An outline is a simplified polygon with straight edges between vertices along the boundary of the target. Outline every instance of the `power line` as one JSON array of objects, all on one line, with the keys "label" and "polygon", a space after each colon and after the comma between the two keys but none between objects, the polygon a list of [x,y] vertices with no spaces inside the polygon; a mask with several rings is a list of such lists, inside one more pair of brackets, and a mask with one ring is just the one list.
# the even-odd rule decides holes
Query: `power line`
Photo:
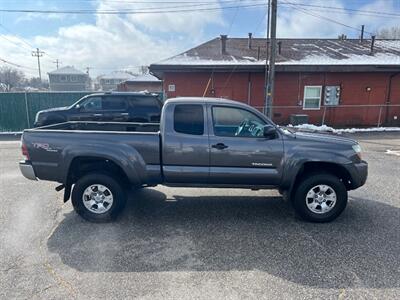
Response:
[{"label": "power line", "polygon": [[20,37],[19,37],[14,33],[2,24],[0,22],[0,27],[1,27],[8,32],[13,35],[19,40],[31,48],[35,48],[35,47],[24,39]]},{"label": "power line", "polygon": [[264,4],[244,4],[246,5],[225,6],[205,8],[191,9],[167,10],[138,10],[140,9],[132,10],[47,10],[25,9],[0,9],[0,12],[9,13],[27,13],[50,14],[89,14],[112,15],[118,14],[120,15],[143,14],[152,14],[169,13],[192,12],[210,11],[241,8],[248,8],[264,6]]},{"label": "power line", "polygon": [[9,39],[3,35],[0,35],[0,39],[1,38],[11,43],[20,48],[23,48],[29,51],[31,51],[31,49],[29,49],[26,47],[19,44],[18,44],[10,39]]},{"label": "power line", "polygon": [[328,10],[336,10],[343,11],[356,12],[370,14],[370,15],[389,16],[400,17],[400,13],[395,13],[383,11],[375,11],[365,10],[355,9],[343,7],[338,7],[319,5],[308,4],[289,2],[280,2],[280,5],[292,5],[305,7],[322,8]]},{"label": "power line", "polygon": [[25,66],[15,63],[12,62],[4,59],[2,58],[0,58],[0,62],[1,61],[4,63],[11,65],[15,67],[27,69],[34,70],[36,71],[37,69]]},{"label": "power line", "polygon": [[[361,32],[361,29],[338,21],[321,15],[313,13],[306,9],[299,7],[300,6],[296,4],[292,4],[292,8],[293,8],[305,14],[322,19],[339,25]],[[366,33],[373,35],[373,33],[372,32],[364,31]]]}]

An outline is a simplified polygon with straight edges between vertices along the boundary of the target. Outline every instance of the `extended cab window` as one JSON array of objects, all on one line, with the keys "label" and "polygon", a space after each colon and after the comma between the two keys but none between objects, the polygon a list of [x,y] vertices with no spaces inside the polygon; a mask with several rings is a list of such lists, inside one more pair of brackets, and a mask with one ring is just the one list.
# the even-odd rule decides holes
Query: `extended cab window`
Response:
[{"label": "extended cab window", "polygon": [[213,123],[214,134],[217,136],[238,137],[262,137],[265,124],[263,120],[253,113],[243,109],[238,108],[218,106],[214,106],[212,109]]},{"label": "extended cab window", "polygon": [[183,104],[175,105],[174,116],[174,130],[179,133],[189,134],[194,135],[204,135],[204,114],[202,105]]}]

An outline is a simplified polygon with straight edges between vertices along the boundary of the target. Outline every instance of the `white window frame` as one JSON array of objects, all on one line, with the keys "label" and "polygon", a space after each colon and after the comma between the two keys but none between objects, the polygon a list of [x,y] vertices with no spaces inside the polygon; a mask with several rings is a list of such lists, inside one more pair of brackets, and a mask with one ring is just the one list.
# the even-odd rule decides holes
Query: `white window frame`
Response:
[{"label": "white window frame", "polygon": [[[322,86],[320,85],[306,85],[308,86],[304,86],[303,99],[303,110],[320,110],[321,106],[322,88]],[[308,88],[319,88],[320,91],[319,96],[318,108],[309,108],[305,107],[306,99],[306,90]],[[308,99],[317,99],[316,97],[314,98],[307,98]]]}]

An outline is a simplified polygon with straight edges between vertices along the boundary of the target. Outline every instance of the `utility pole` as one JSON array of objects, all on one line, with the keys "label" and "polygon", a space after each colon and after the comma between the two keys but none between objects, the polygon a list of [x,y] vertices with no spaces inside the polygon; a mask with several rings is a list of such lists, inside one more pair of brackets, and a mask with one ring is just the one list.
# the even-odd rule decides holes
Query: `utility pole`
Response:
[{"label": "utility pole", "polygon": [[277,12],[277,0],[271,0],[270,13],[270,26],[269,24],[270,32],[270,38],[269,47],[270,45],[269,56],[267,62],[269,63],[268,70],[268,74],[266,90],[266,113],[267,117],[272,118],[272,109],[274,93],[275,68],[276,50],[276,34]]},{"label": "utility pole", "polygon": [[58,60],[60,59],[56,59],[56,60],[52,62],[56,64],[56,68],[59,69],[59,65],[62,63]]},{"label": "utility pole", "polygon": [[33,57],[37,57],[38,64],[38,68],[40,81],[42,81],[41,73],[40,62],[40,57],[42,57],[44,53],[44,52],[39,50],[39,48],[37,48],[36,51],[32,51],[32,55]]}]

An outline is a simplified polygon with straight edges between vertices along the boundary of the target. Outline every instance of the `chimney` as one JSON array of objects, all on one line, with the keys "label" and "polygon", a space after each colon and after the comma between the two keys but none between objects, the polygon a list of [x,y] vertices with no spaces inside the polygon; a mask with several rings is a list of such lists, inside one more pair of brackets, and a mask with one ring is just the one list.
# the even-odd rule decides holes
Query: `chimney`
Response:
[{"label": "chimney", "polygon": [[362,43],[363,42],[364,34],[364,27],[366,26],[362,25],[361,28],[360,42]]},{"label": "chimney", "polygon": [[221,54],[226,54],[226,47],[227,35],[222,35],[220,36],[221,44]]},{"label": "chimney", "polygon": [[282,41],[278,41],[278,53],[280,56],[281,53]]},{"label": "chimney", "polygon": [[374,34],[371,38],[371,49],[370,47],[371,54],[372,54],[374,50],[375,36]]},{"label": "chimney", "polygon": [[248,33],[248,49],[251,49],[252,47],[252,33]]}]

